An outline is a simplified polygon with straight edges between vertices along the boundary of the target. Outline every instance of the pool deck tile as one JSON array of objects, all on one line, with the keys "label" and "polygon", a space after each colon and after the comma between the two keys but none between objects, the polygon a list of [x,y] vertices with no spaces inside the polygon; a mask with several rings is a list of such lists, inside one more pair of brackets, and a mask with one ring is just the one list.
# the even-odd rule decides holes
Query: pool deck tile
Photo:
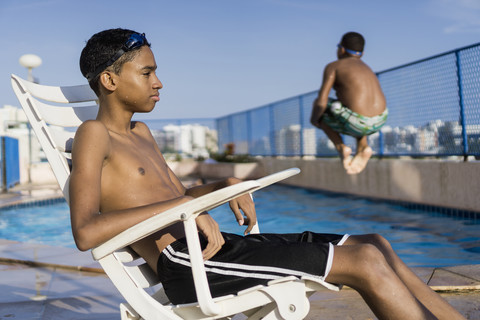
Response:
[{"label": "pool deck tile", "polygon": [[[123,300],[110,280],[102,272],[89,272],[76,270],[82,267],[90,267],[96,265],[91,256],[75,249],[52,247],[42,245],[28,244],[0,239],[0,319],[110,319],[119,317],[118,306]],[[471,265],[445,268],[413,268],[414,272],[431,285],[442,287],[440,294],[469,319],[480,319],[480,265]],[[358,293],[346,286],[340,293],[322,289],[311,297],[311,311],[306,319],[312,320],[317,319],[374,319],[373,315]],[[41,265],[32,265],[31,261]],[[16,251],[22,254],[11,254]],[[25,259],[23,263],[19,258]]]},{"label": "pool deck tile", "polygon": [[[459,287],[465,287],[478,286],[480,290],[480,280],[471,277],[471,272],[474,266],[460,266],[463,268],[457,268],[455,272],[451,271],[452,268],[448,269],[440,268],[435,270],[431,279],[428,283],[431,286],[449,286],[452,284]],[[464,272],[460,269],[465,269],[465,272]],[[479,267],[477,264],[477,270]]]},{"label": "pool deck tile", "polygon": [[[32,244],[0,239],[0,319],[119,319],[119,305],[123,300],[112,283],[102,271],[98,263],[94,261],[89,252],[81,252],[76,249],[52,247],[44,245]],[[435,288],[440,288],[439,293],[468,319],[480,319],[480,264],[473,265],[438,268],[413,268],[413,270],[422,280]],[[311,305],[307,320],[376,319],[357,292],[347,287],[339,292],[333,292],[326,289],[315,293],[310,299]],[[45,189],[37,188],[16,191],[11,194],[0,194],[0,207],[29,200],[41,200],[62,195],[54,187]]]},{"label": "pool deck tile", "polygon": [[455,273],[460,274],[480,282],[480,269],[479,265],[466,265],[462,266],[458,266],[442,268],[445,270]]},{"label": "pool deck tile", "polygon": [[63,194],[59,188],[58,184],[39,184],[41,185],[33,184],[27,184],[23,185],[18,185],[4,193],[0,193],[0,207],[5,206],[18,204],[31,201],[38,201],[47,199],[58,198],[63,197]]}]

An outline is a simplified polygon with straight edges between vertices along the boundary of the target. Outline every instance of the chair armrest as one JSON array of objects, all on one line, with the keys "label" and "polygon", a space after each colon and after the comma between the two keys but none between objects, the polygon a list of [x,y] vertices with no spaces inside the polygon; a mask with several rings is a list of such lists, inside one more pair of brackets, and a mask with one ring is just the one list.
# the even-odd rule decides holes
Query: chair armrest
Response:
[{"label": "chair armrest", "polygon": [[283,180],[300,173],[302,171],[298,168],[290,168],[285,170],[274,173],[264,177],[256,180],[256,181],[261,185],[254,190],[255,191],[262,188],[263,188],[280,181]]},{"label": "chair armrest", "polygon": [[188,220],[193,216],[195,218],[202,212],[207,211],[223,204],[237,197],[250,192],[259,187],[259,183],[255,181],[246,181],[220,189],[192,200],[160,213],[122,232],[116,236],[102,244],[92,250],[92,256],[96,261],[115,251],[131,244],[177,222]]},{"label": "chair armrest", "polygon": [[[189,219],[184,221],[185,232],[192,271],[195,288],[199,306],[203,313],[210,316],[214,316],[222,313],[221,307],[213,301],[208,283],[199,239],[196,224],[194,219]],[[256,180],[259,185],[249,192],[250,193],[290,177],[299,173],[301,169],[295,168],[284,170]]]}]

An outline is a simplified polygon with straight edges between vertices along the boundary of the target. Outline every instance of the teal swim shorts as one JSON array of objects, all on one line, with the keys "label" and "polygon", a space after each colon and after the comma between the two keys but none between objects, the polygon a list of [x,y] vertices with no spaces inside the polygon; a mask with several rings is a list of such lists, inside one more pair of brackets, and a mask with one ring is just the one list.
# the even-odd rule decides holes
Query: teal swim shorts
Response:
[{"label": "teal swim shorts", "polygon": [[326,110],[321,119],[321,120],[335,131],[340,133],[349,135],[358,138],[368,135],[370,135],[380,130],[387,120],[388,114],[388,109],[378,116],[370,117],[363,116],[342,105],[341,101],[329,99]]}]

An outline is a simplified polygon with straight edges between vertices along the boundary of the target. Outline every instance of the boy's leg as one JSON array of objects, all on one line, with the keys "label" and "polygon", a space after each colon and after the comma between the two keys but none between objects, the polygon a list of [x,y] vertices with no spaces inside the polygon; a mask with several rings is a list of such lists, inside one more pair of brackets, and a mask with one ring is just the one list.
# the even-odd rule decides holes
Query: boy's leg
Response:
[{"label": "boy's leg", "polygon": [[347,171],[348,174],[356,174],[361,172],[366,166],[369,160],[372,155],[373,151],[368,145],[367,135],[361,138],[357,138],[357,150],[355,156],[351,162],[349,167]]},{"label": "boy's leg", "polygon": [[336,246],[334,254],[332,267],[326,279],[327,282],[334,283],[341,283],[349,286],[359,292],[376,316],[380,319],[436,319],[412,294],[390,266],[381,251],[373,245],[369,244],[365,244],[345,245],[350,242],[348,241],[342,246]]},{"label": "boy's leg", "polygon": [[345,145],[341,136],[338,132],[334,131],[333,129],[323,122],[320,122],[320,128],[324,131],[327,136],[333,143],[336,149],[339,154],[343,164],[344,168],[348,171],[349,168],[351,163],[351,159],[350,156],[352,152],[351,148]]},{"label": "boy's leg", "polygon": [[363,244],[367,243],[373,245],[381,251],[387,262],[409,290],[421,303],[440,319],[463,319],[465,318],[446,301],[419,278],[412,271],[398,256],[394,251],[388,241],[382,236],[375,234],[370,235],[350,236],[344,244],[343,246]]}]

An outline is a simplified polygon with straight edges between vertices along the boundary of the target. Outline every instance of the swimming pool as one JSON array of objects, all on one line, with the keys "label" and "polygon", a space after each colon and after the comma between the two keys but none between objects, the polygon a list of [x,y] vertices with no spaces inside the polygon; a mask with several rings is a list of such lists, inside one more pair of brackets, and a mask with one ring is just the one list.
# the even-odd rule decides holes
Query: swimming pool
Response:
[{"label": "swimming pool", "polygon": [[[255,200],[261,232],[300,232],[306,230],[318,232],[359,234],[366,233],[379,233],[386,237],[403,260],[410,266],[437,267],[470,264],[477,264],[480,260],[480,220],[450,217],[437,212],[407,209],[404,206],[346,196],[329,194],[305,189],[276,185],[255,193]],[[71,233],[68,207],[64,201],[48,205],[3,209],[0,214],[0,238],[25,242],[29,242],[68,247],[75,247]],[[219,223],[223,231],[242,233],[244,228],[239,228],[227,204],[210,212]]]}]

